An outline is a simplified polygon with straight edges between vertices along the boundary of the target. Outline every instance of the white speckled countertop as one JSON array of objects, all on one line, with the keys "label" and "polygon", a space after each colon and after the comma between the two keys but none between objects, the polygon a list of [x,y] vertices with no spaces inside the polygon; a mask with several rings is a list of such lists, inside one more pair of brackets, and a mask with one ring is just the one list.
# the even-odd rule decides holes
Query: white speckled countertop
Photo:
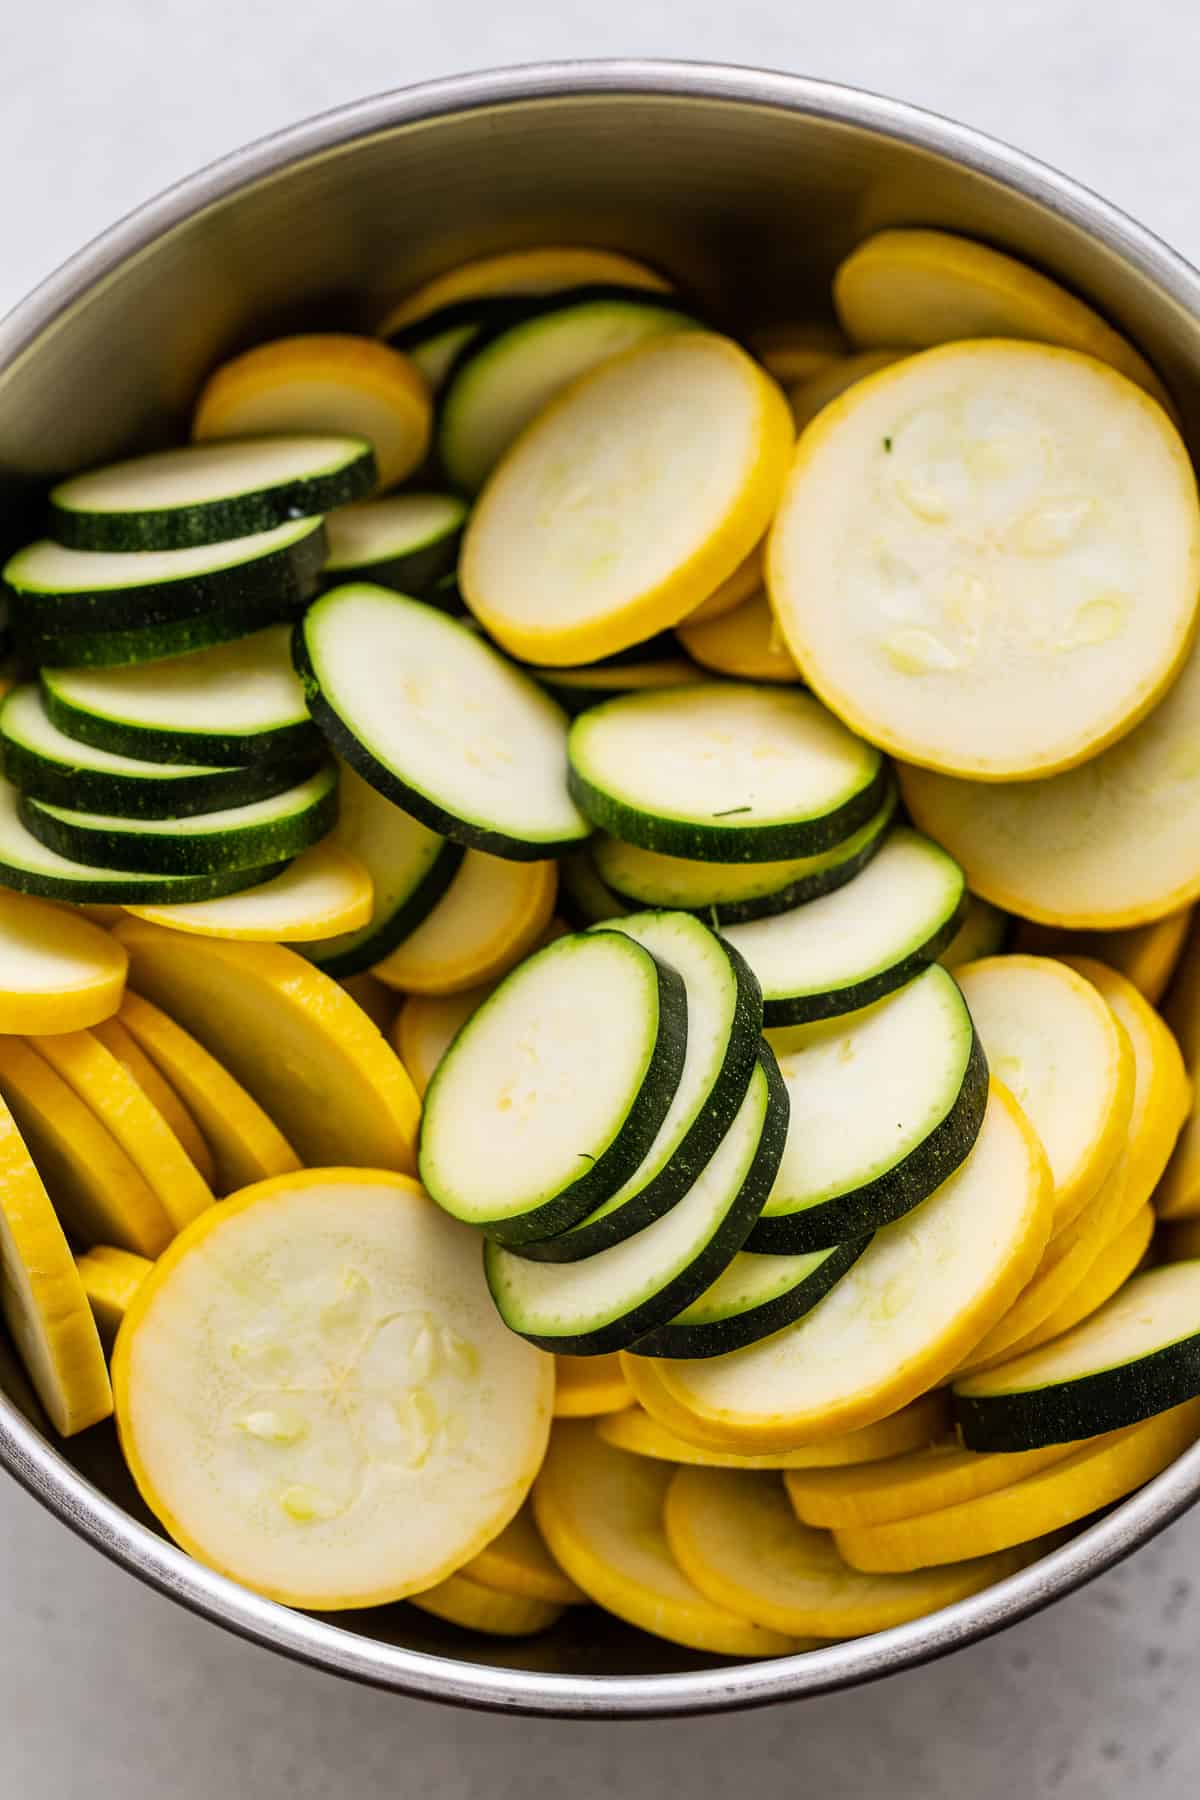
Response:
[{"label": "white speckled countertop", "polygon": [[[563,1793],[647,1800],[665,1790],[849,1800],[1125,1800],[1140,1790],[1158,1800],[1192,1800],[1200,1771],[1200,1513],[1079,1595],[998,1639],[872,1689],[764,1713],[691,1722],[606,1725],[514,1721],[456,1713],[348,1687],[250,1648],[177,1610],[105,1563],[0,1478],[0,1798],[67,1800],[86,1794],[170,1800],[375,1800],[540,1800]],[[0,168],[4,168],[0,311],[113,217],[203,162],[300,116],[381,88],[486,65],[561,56],[674,55],[782,67],[865,86],[953,114],[1058,164],[1137,215],[1187,254],[1200,257],[1200,188],[1194,173],[1200,13],[1192,0],[1010,0],[995,6],[964,0],[745,0],[724,10],[696,0],[562,0],[518,10],[459,0],[429,6],[370,0],[336,9],[276,0],[49,0],[7,14],[0,59]]]}]

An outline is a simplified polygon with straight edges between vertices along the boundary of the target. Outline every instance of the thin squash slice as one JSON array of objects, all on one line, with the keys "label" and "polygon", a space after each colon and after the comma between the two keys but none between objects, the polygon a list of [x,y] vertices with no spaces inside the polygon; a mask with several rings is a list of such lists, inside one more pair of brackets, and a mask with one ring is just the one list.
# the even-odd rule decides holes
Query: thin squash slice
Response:
[{"label": "thin squash slice", "polygon": [[116,930],[129,955],[135,985],[201,1041],[249,1091],[311,1166],[334,1165],[351,1160],[367,1167],[413,1169],[420,1104],[402,1064],[382,1036],[338,984],[284,946],[189,937],[132,918]]},{"label": "thin squash slice", "polygon": [[1133,1427],[1096,1438],[1064,1459],[998,1491],[913,1517],[873,1526],[850,1527],[834,1532],[838,1550],[852,1567],[873,1572],[904,1572],[994,1554],[1065,1528],[1125,1496],[1161,1472],[1200,1436],[1200,1401],[1192,1400]]},{"label": "thin squash slice", "polygon": [[473,1237],[431,1207],[415,1181],[385,1171],[333,1168],[304,1171],[250,1187],[213,1209],[176,1240],[140,1289],[119,1333],[113,1364],[119,1437],[142,1498],[182,1548],[256,1591],[289,1604],[326,1610],[380,1604],[426,1590],[458,1570],[497,1535],[517,1512],[543,1456],[550,1423],[553,1365],[503,1329],[489,1302]]},{"label": "thin squash slice", "polygon": [[385,338],[405,325],[452,305],[496,296],[539,295],[578,286],[611,285],[666,291],[671,284],[643,263],[621,253],[585,246],[541,246],[530,249],[504,252],[469,262],[431,279],[395,305],[383,318],[377,334]]},{"label": "thin squash slice", "polygon": [[608,1611],[651,1634],[692,1649],[734,1657],[781,1655],[810,1647],[792,1636],[759,1627],[707,1599],[679,1569],[670,1551],[661,1519],[671,1470],[647,1458],[629,1456],[603,1442],[586,1421],[556,1424],[547,1457],[533,1490],[534,1517],[553,1557],[582,1591]]},{"label": "thin squash slice", "polygon": [[499,978],[538,945],[552,916],[557,890],[557,866],[553,861],[515,862],[470,849],[444,895],[424,921],[386,957],[374,966],[373,973],[389,986],[411,994],[454,995]]},{"label": "thin squash slice", "polygon": [[[726,1449],[701,1447],[670,1430],[643,1403],[598,1421],[598,1434],[619,1449],[674,1464],[727,1469],[819,1469],[870,1464],[930,1445],[944,1428],[949,1414],[942,1393],[932,1391],[889,1417],[858,1431],[811,1443],[799,1449],[748,1456]],[[641,1395],[658,1400],[653,1365],[638,1357],[624,1359],[626,1368],[632,1367]]]},{"label": "thin squash slice", "polygon": [[91,1026],[115,1013],[121,1004],[127,964],[125,953],[104,929],[56,905],[17,892],[0,891],[0,1031],[9,1033],[73,1031]]},{"label": "thin squash slice", "polygon": [[765,593],[760,593],[726,614],[696,623],[694,617],[676,630],[679,641],[694,661],[715,672],[741,680],[798,683],[802,678],[787,648]]},{"label": "thin squash slice", "polygon": [[169,1082],[142,1048],[124,1023],[118,1018],[105,1021],[91,1028],[95,1037],[123,1066],[143,1090],[177,1137],[204,1180],[212,1187],[215,1176],[215,1166],[211,1152],[191,1114]]},{"label": "thin squash slice", "polygon": [[119,1021],[180,1097],[196,1121],[210,1149],[215,1166],[214,1190],[221,1195],[264,1179],[297,1170],[301,1165],[294,1149],[259,1104],[205,1048],[169,1016],[140,995],[127,990]]},{"label": "thin squash slice", "polygon": [[612,360],[570,387],[527,429],[492,476],[466,527],[459,582],[468,605],[500,645],[527,662],[574,666],[614,653],[679,622],[725,580],[761,538],[777,501],[792,443],[791,421],[780,389],[738,346],[714,333],[684,332],[666,335]]},{"label": "thin squash slice", "polygon": [[802,319],[781,323],[752,332],[748,338],[750,348],[766,369],[785,387],[800,382],[844,357],[849,347],[843,332],[833,320]]},{"label": "thin squash slice", "polygon": [[131,916],[183,933],[242,941],[289,942],[323,940],[364,925],[371,916],[373,888],[369,873],[358,860],[327,839],[302,852],[280,873],[260,885],[209,901],[161,906],[127,906]]},{"label": "thin squash slice", "polygon": [[106,1351],[111,1352],[118,1330],[139,1288],[154,1266],[152,1260],[110,1245],[97,1245],[77,1258],[76,1265],[95,1319],[101,1341]]},{"label": "thin squash slice", "polygon": [[1022,921],[1017,929],[1014,947],[1017,951],[1069,959],[1072,953],[1097,959],[1127,977],[1152,1005],[1157,1005],[1169,985],[1188,938],[1194,909],[1187,907],[1148,924],[1124,930],[1088,933]]},{"label": "thin squash slice", "polygon": [[202,388],[193,418],[192,435],[198,440],[256,437],[269,434],[331,431],[363,437],[374,449],[381,489],[393,486],[410,474],[424,459],[431,432],[431,404],[426,384],[408,357],[370,338],[330,333],[288,337],[252,348],[219,367]]},{"label": "thin squash slice", "polygon": [[11,1113],[0,1103],[0,1307],[27,1374],[56,1430],[66,1438],[111,1415],[113,1402],[104,1355],[88,1300],[61,1225]]},{"label": "thin squash slice", "polygon": [[459,1029],[473,1014],[493,990],[495,983],[486,982],[448,995],[429,995],[413,994],[404,999],[396,1016],[391,1032],[391,1040],[412,1080],[418,1094],[423,1097],[439,1062]]},{"label": "thin squash slice", "polygon": [[772,529],[767,558],[767,586],[788,647],[813,689],[852,728],[910,764],[987,782],[1023,782],[1072,769],[1131,731],[1170,687],[1192,645],[1200,590],[1200,514],[1194,474],[1178,431],[1159,407],[1113,370],[1075,352],[1015,341],[952,344],[911,357],[855,385],[805,431]]},{"label": "thin squash slice", "polygon": [[339,984],[355,1002],[381,1033],[387,1036],[392,1029],[397,1015],[395,994],[368,971],[339,977]]},{"label": "thin squash slice", "polygon": [[696,607],[687,615],[686,623],[690,626],[716,619],[744,604],[762,589],[764,577],[763,565],[764,539],[752,548],[732,572]]},{"label": "thin squash slice", "polygon": [[788,398],[797,434],[802,433],[824,408],[858,382],[900,360],[906,353],[900,350],[882,348],[857,352],[840,358],[788,388]]},{"label": "thin squash slice", "polygon": [[837,1530],[888,1523],[957,1505],[1010,1486],[1074,1453],[1074,1445],[1056,1445],[1017,1454],[982,1454],[964,1449],[953,1436],[913,1452],[868,1465],[834,1469],[788,1470],[784,1477],[786,1490],[797,1518],[807,1526]]},{"label": "thin squash slice", "polygon": [[996,954],[1004,949],[1009,929],[1009,921],[1001,911],[973,894],[967,894],[963,921],[955,937],[938,958],[945,967],[953,971],[965,964]]},{"label": "thin squash slice", "polygon": [[713,1602],[772,1630],[842,1639],[882,1632],[950,1605],[1013,1574],[1032,1557],[1011,1550],[930,1571],[893,1575],[870,1575],[848,1568],[828,1534],[799,1524],[779,1478],[748,1472],[684,1469],[675,1473],[666,1496],[664,1523],[671,1550],[682,1571]]},{"label": "thin squash slice", "polygon": [[468,1630],[499,1637],[522,1637],[534,1635],[552,1627],[562,1615],[563,1607],[535,1597],[510,1594],[456,1572],[428,1590],[407,1597],[410,1604],[427,1613]]},{"label": "thin squash slice", "polygon": [[554,1412],[556,1418],[586,1418],[614,1415],[634,1406],[634,1396],[625,1375],[621,1358],[616,1352],[594,1356],[555,1355],[556,1381]]},{"label": "thin squash slice", "polygon": [[462,1577],[498,1592],[563,1606],[586,1603],[587,1596],[562,1572],[551,1556],[537,1527],[528,1501],[498,1536],[458,1572]]}]

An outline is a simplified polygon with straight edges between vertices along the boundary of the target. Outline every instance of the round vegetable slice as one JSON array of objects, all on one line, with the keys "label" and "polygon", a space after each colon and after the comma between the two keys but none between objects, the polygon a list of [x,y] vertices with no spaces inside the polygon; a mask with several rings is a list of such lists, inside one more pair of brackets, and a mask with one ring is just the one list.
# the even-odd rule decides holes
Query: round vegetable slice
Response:
[{"label": "round vegetable slice", "polygon": [[633,661],[630,652],[589,665],[569,668],[552,668],[527,666],[527,670],[569,713],[574,714],[621,694],[698,684],[708,679],[705,673],[681,655],[658,652],[663,639],[655,638],[649,642],[645,661]]},{"label": "round vegetable slice", "polygon": [[531,304],[528,298],[510,294],[471,298],[454,301],[380,333],[392,347],[405,353],[420,372],[434,395],[438,395],[451,371],[467,348],[484,332],[512,319],[525,317]]},{"label": "round vegetable slice", "polygon": [[119,1328],[138,1289],[153,1267],[152,1259],[109,1245],[97,1245],[76,1259],[76,1265],[104,1348],[110,1353]]},{"label": "round vegetable slice", "polygon": [[669,333],[606,363],[559,396],[524,433],[490,481],[468,524],[460,567],[462,592],[472,610],[499,644],[530,663],[573,665],[611,654],[679,622],[729,576],[762,536],[776,503],[793,439],[783,395],[742,349],[715,333]]},{"label": "round vegetable slice", "polygon": [[[597,1424],[599,1434],[618,1448],[676,1464],[730,1468],[761,1469],[823,1468],[873,1463],[931,1443],[947,1427],[948,1410],[943,1392],[928,1393],[893,1415],[857,1431],[812,1442],[797,1449],[756,1455],[723,1448],[715,1438],[707,1448],[700,1440],[705,1434],[698,1421],[694,1424],[663,1391],[655,1364],[626,1353],[620,1360],[637,1388],[640,1405]],[[684,1439],[644,1407],[649,1404],[681,1421],[694,1436]]]},{"label": "round vegetable slice", "polygon": [[810,1314],[774,1337],[714,1360],[662,1364],[662,1385],[682,1407],[747,1451],[781,1449],[872,1423],[947,1377],[971,1347],[1004,1314],[1033,1272],[1048,1236],[1052,1206],[1049,1172],[1044,1153],[1011,1096],[994,1081],[984,1125],[971,1155],[927,1202],[876,1234],[867,1250]]},{"label": "round vegetable slice", "polygon": [[371,784],[427,826],[469,846],[517,860],[544,858],[588,835],[589,826],[568,794],[565,776],[565,716],[554,701],[475,632],[432,607],[378,587],[358,583],[330,591],[310,607],[296,635],[294,651],[315,720],[335,748]]},{"label": "round vegetable slice", "polygon": [[396,1016],[391,1033],[392,1041],[419,1094],[424,1096],[435,1070],[459,1030],[494,990],[496,983],[487,982],[449,995],[410,995],[403,1002]]},{"label": "round vegetable slice", "polygon": [[762,590],[764,577],[763,568],[764,539],[759,541],[725,579],[697,606],[688,613],[685,623],[690,626],[718,618],[746,603]]},{"label": "round vegetable slice", "polygon": [[1191,647],[1200,581],[1200,511],[1193,472],[1176,429],[1160,408],[1123,378],[1085,356],[1040,345],[997,341],[946,346],[905,360],[855,386],[805,431],[770,538],[767,586],[788,646],[811,686],[851,727],[912,764],[989,782],[1047,777],[1087,760],[1132,729],[1166,691]]},{"label": "round vegetable slice", "polygon": [[897,990],[935,960],[957,932],[963,906],[964,886],[962,871],[936,844],[905,827],[891,831],[882,847],[852,882],[792,910],[729,927],[727,937],[743,953],[763,987],[765,1020],[769,1026],[805,1024],[861,1009]]},{"label": "round vegetable slice", "polygon": [[550,1555],[535,1523],[530,1504],[526,1503],[499,1535],[458,1572],[465,1578],[502,1593],[548,1602],[560,1606],[584,1603],[588,1597],[561,1571]]},{"label": "round vegetable slice", "polygon": [[1153,1208],[1146,1203],[1133,1217],[1101,1250],[1077,1287],[1031,1331],[1011,1344],[996,1360],[1006,1362],[1061,1336],[1096,1311],[1123,1288],[1142,1262],[1153,1238],[1156,1220]]},{"label": "round vegetable slice", "polygon": [[678,640],[694,661],[721,675],[754,682],[800,683],[801,677],[778,628],[765,593],[760,593],[729,612],[697,622],[693,619],[677,628]]},{"label": "round vegetable slice", "polygon": [[625,1455],[602,1441],[587,1422],[566,1422],[555,1426],[547,1459],[533,1489],[533,1507],[538,1526],[554,1558],[585,1594],[616,1616],[655,1635],[690,1648],[730,1656],[784,1655],[805,1647],[791,1637],[758,1627],[706,1599],[677,1567],[667,1542],[661,1518],[671,1470],[646,1458]]},{"label": "round vegetable slice", "polygon": [[760,862],[815,854],[839,844],[877,812],[885,796],[886,775],[878,753],[849,732],[810,695],[740,684],[705,685],[622,697],[586,712],[572,724],[568,740],[571,792],[591,820],[629,843],[681,857],[723,862]]},{"label": "round vegetable slice", "polygon": [[950,1437],[912,1452],[865,1465],[844,1468],[789,1470],[784,1477],[786,1490],[796,1515],[804,1525],[837,1530],[923,1515],[1010,1487],[1072,1454],[1072,1447],[1059,1445],[1011,1455],[983,1455],[962,1448],[957,1439]]},{"label": "round vegetable slice", "polygon": [[665,291],[671,284],[643,263],[621,253],[588,246],[539,246],[534,248],[503,252],[472,261],[434,277],[395,305],[379,325],[379,336],[387,336],[412,321],[425,317],[440,308],[468,300],[498,296],[535,295],[591,283],[609,283]]},{"label": "round vegetable slice", "polygon": [[468,506],[455,495],[426,492],[410,492],[340,508],[325,519],[328,547],[325,566],[327,584],[340,584],[350,581],[369,581],[420,597],[454,567]]},{"label": "round vegetable slice", "polygon": [[839,326],[831,319],[797,319],[754,330],[747,339],[755,355],[775,378],[785,385],[802,380],[843,357],[848,349],[847,341]]},{"label": "round vegetable slice", "polygon": [[357,975],[339,978],[339,985],[351,997],[379,1031],[386,1036],[390,1033],[396,1018],[396,1008],[395,995],[369,971]]},{"label": "round vegetable slice", "polygon": [[374,895],[370,875],[358,860],[327,839],[306,850],[272,879],[233,895],[199,903],[127,908],[134,916],[185,933],[233,939],[277,942],[327,940],[346,930],[361,927],[370,917]]},{"label": "round vegetable slice", "polygon": [[161,1199],[100,1119],[41,1055],[20,1039],[0,1037],[0,1094],[26,1145],[65,1229],[81,1244],[107,1243],[152,1258],[158,1255],[175,1235],[175,1227]]},{"label": "round vegetable slice", "polygon": [[668,1113],[684,1068],[688,1005],[682,978],[625,935],[605,932],[567,936],[543,949],[510,975],[458,1035],[428,1088],[421,1130],[420,1171],[427,1189],[443,1208],[508,1244],[534,1242],[576,1223],[609,1197],[641,1163]]},{"label": "round vegetable slice", "polygon": [[256,437],[269,433],[343,432],[364,438],[373,448],[381,488],[395,486],[421,464],[429,444],[431,411],[427,386],[408,358],[386,345],[364,337],[331,333],[293,336],[256,346],[219,367],[201,390],[193,418],[191,435],[198,440]]},{"label": "round vegetable slice", "polygon": [[215,1192],[225,1194],[252,1183],[299,1169],[299,1158],[278,1128],[240,1083],[195,1039],[164,1012],[139,995],[126,990],[119,1021],[181,1097],[196,1120],[212,1152],[216,1170]]},{"label": "round vegetable slice", "polygon": [[474,1632],[503,1637],[524,1637],[539,1633],[552,1627],[562,1615],[563,1607],[536,1598],[505,1593],[469,1578],[461,1572],[455,1572],[429,1590],[408,1596],[409,1603],[420,1610]]},{"label": "round vegetable slice", "polygon": [[51,531],[59,542],[78,549],[118,552],[172,550],[244,537],[301,518],[322,515],[371,491],[377,475],[370,445],[357,438],[288,436],[240,442],[185,446],[121,461],[73,477],[52,488],[49,498]]},{"label": "round vegetable slice", "polygon": [[637,1339],[637,1355],[690,1358],[721,1355],[757,1341],[795,1322],[815,1306],[865,1250],[869,1239],[860,1239],[804,1255],[739,1253],[709,1288],[667,1323]]},{"label": "round vegetable slice", "polygon": [[68,1437],[109,1416],[112,1410],[112,1395],[104,1355],[88,1301],[63,1231],[11,1114],[0,1103],[0,1307],[23,1364],[41,1402],[59,1434]]},{"label": "round vegetable slice", "polygon": [[0,1031],[8,1033],[72,1031],[91,1026],[115,1013],[121,1005],[127,962],[124,952],[105,931],[88,921],[35,898],[0,890]]},{"label": "round vegetable slice", "polygon": [[633,1396],[623,1373],[620,1356],[616,1354],[586,1357],[558,1354],[556,1358],[556,1387],[554,1411],[556,1417],[595,1417],[608,1415],[632,1406]]},{"label": "round vegetable slice", "polygon": [[1048,1155],[1055,1186],[1054,1231],[1069,1223],[1096,1194],[1126,1144],[1135,1090],[1135,1058],[1126,1031],[1100,993],[1082,974],[1051,958],[1012,955],[985,959],[958,969],[957,976],[991,1065],[1026,1112]]},{"label": "round vegetable slice", "polygon": [[1200,1402],[1192,1401],[1125,1431],[1101,1437],[1062,1460],[999,1491],[915,1517],[876,1526],[851,1527],[835,1533],[836,1546],[849,1564],[866,1571],[902,1572],[991,1554],[1065,1528],[1117,1501],[1161,1472],[1200,1436]]},{"label": "round vegetable slice", "polygon": [[1009,926],[1007,916],[977,896],[967,893],[964,916],[958,931],[938,960],[952,972],[962,965],[1001,952],[1005,947]]},{"label": "round vegetable slice", "polygon": [[889,349],[877,349],[851,354],[838,359],[788,388],[788,398],[796,430],[800,433],[830,404],[858,382],[900,360],[905,352]]},{"label": "round vegetable slice", "polygon": [[748,1242],[749,1250],[791,1256],[857,1240],[909,1212],[944,1182],[969,1154],[983,1124],[988,1092],[988,1062],[961,992],[946,970],[934,964],[902,989],[867,1009],[794,1034],[801,1041],[777,1052],[791,1107],[787,1144],[773,1189]]},{"label": "round vegetable slice", "polygon": [[119,1018],[111,1018],[92,1026],[93,1035],[126,1070],[143,1090],[175,1135],[204,1180],[211,1188],[216,1172],[213,1157],[191,1114],[172,1086]]},{"label": "round vegetable slice", "polygon": [[951,1605],[1015,1573],[1031,1558],[1011,1550],[932,1571],[878,1577],[850,1569],[827,1534],[799,1524],[780,1481],[767,1474],[694,1468],[676,1472],[665,1499],[664,1526],[670,1548],[683,1573],[712,1601],[771,1630],[843,1639],[884,1631]]},{"label": "round vegetable slice", "polygon": [[557,889],[556,865],[549,861],[517,863],[469,849],[446,891],[425,920],[373,969],[377,977],[389,985],[411,994],[452,995],[504,975],[535,947],[543,937],[553,911]]},{"label": "round vegetable slice", "polygon": [[113,1367],[120,1440],[141,1496],[179,1544],[210,1565],[284,1604],[329,1609],[379,1604],[430,1588],[489,1543],[518,1510],[543,1455],[550,1419],[553,1365],[504,1330],[490,1305],[472,1236],[429,1205],[415,1182],[376,1170],[329,1168],[305,1171],[250,1187],[213,1210],[178,1238],[139,1291],[119,1335]]}]

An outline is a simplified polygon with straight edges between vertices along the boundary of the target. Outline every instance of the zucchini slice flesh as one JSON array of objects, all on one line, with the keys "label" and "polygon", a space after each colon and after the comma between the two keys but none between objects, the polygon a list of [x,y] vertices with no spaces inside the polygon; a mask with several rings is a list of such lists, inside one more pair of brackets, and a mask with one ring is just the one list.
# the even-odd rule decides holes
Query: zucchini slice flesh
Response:
[{"label": "zucchini slice flesh", "polygon": [[865,1250],[870,1239],[862,1238],[829,1248],[799,1255],[740,1252],[707,1290],[664,1325],[638,1339],[636,1353],[640,1356],[695,1358],[721,1355],[759,1340],[796,1322],[817,1304]]},{"label": "zucchini slice flesh", "polygon": [[463,302],[548,293],[589,283],[611,283],[660,291],[668,290],[671,283],[645,264],[625,254],[589,246],[563,246],[553,245],[500,253],[472,261],[436,276],[393,306],[378,328],[380,336],[389,336],[411,322],[427,318],[433,311]]},{"label": "zucchini slice flesh", "polygon": [[325,519],[328,548],[325,564],[326,584],[331,585],[357,580],[371,581],[423,598],[437,581],[455,568],[459,541],[467,514],[466,504],[456,496],[429,492],[411,492],[341,507]]}]

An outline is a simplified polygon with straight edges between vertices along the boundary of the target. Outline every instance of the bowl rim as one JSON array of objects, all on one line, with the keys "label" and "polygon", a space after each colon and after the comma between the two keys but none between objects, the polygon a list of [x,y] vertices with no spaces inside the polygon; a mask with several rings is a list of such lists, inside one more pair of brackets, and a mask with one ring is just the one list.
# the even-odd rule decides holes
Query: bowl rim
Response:
[{"label": "bowl rim", "polygon": [[[1070,1542],[990,1589],[930,1616],[880,1634],[774,1660],[670,1674],[594,1676],[511,1669],[408,1649],[272,1603],[198,1563],[134,1519],[73,1467],[0,1390],[0,1465],[77,1535],[160,1593],[241,1637],[305,1664],[378,1688],[483,1710],[578,1718],[649,1718],[734,1710],[833,1692],[925,1663],[1007,1627],[1079,1588],[1165,1528],[1200,1498],[1200,1444]],[[937,153],[1051,210],[1109,247],[1194,317],[1200,318],[1200,273],[1157,236],[1088,188],[996,138],[917,107],[851,87],[752,67],[683,61],[627,59],[537,63],[450,77],[378,94],[325,112],[256,140],[167,188],[91,240],[0,320],[0,374],[20,360],[78,299],[167,232],[254,182],[359,139],[452,113],[542,100],[625,94],[723,101],[808,114]]]}]

